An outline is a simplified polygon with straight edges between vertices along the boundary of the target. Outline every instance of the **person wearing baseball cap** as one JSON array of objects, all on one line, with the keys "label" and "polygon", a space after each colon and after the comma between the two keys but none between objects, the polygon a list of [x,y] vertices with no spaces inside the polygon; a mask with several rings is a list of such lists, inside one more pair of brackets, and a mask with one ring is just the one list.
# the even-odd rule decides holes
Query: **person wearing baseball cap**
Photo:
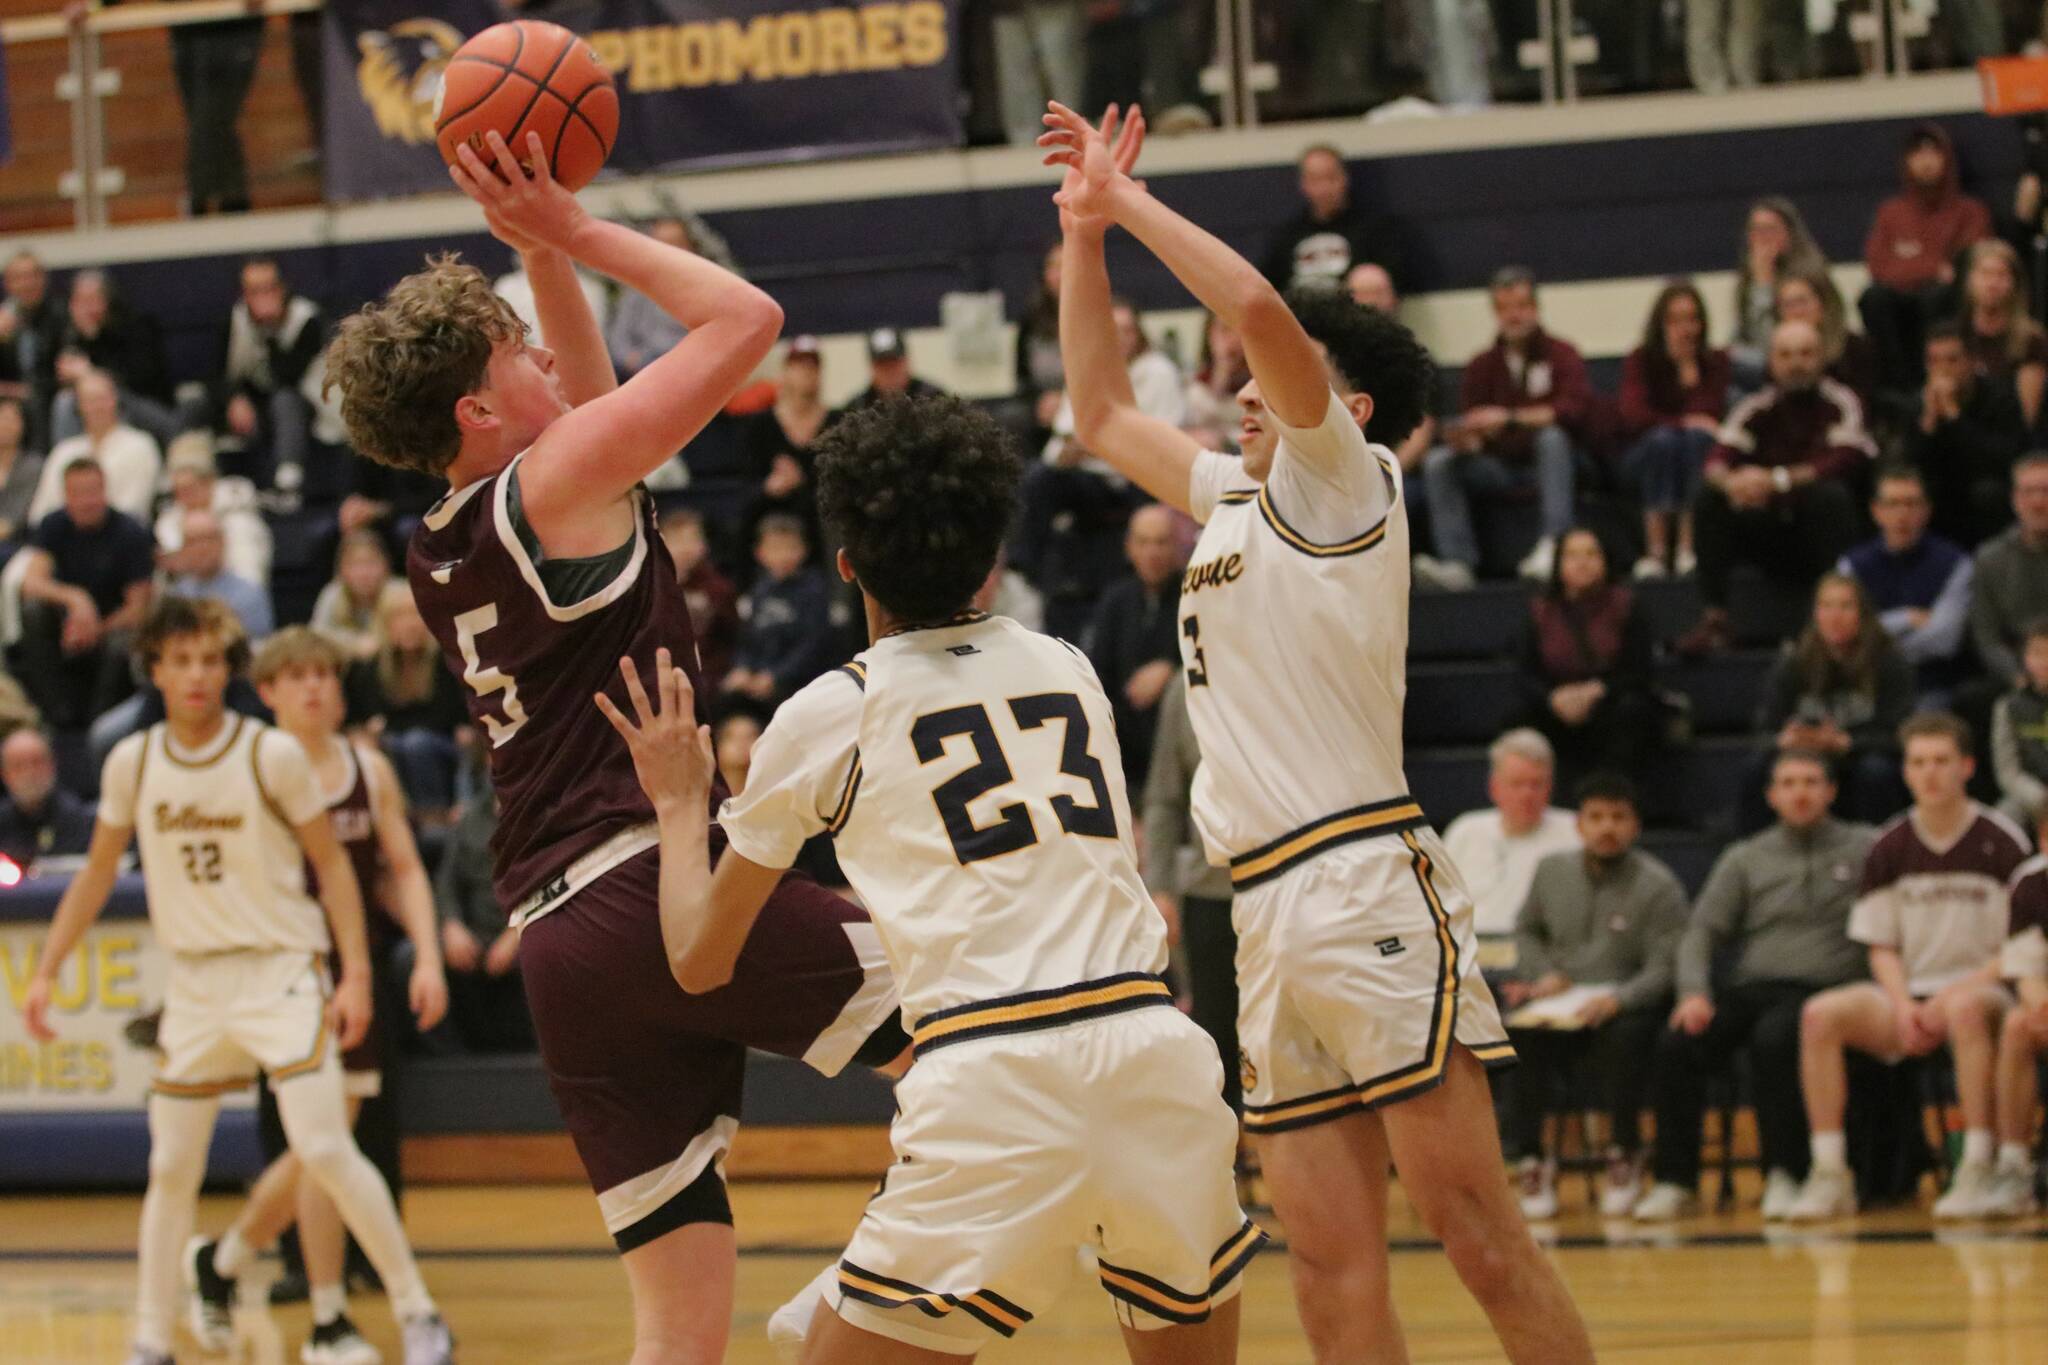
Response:
[{"label": "person wearing baseball cap", "polygon": [[898,397],[925,397],[940,394],[943,390],[911,374],[904,333],[893,327],[881,327],[870,332],[867,339],[871,370],[871,384],[847,404],[845,411],[860,410],[883,400]]}]

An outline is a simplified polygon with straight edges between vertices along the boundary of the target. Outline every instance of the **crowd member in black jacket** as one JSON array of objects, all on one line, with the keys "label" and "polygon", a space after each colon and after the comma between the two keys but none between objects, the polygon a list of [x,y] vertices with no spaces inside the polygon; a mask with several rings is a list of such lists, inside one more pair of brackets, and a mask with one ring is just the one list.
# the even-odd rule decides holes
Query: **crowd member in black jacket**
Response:
[{"label": "crowd member in black jacket", "polygon": [[1305,204],[1300,214],[1278,231],[1260,268],[1269,280],[1282,291],[1301,285],[1339,288],[1354,265],[1370,261],[1381,265],[1398,286],[1404,284],[1393,224],[1355,204],[1350,197],[1348,173],[1338,151],[1320,143],[1305,150],[1300,159],[1300,188]]},{"label": "crowd member in black jacket", "polygon": [[1883,627],[1857,579],[1835,571],[1819,578],[1809,623],[1779,659],[1766,683],[1759,728],[1774,736],[1771,744],[1752,764],[1743,787],[1741,833],[1753,833],[1770,824],[1770,813],[1762,800],[1777,752],[1792,750],[1817,752],[1834,764],[1840,785],[1835,811],[1842,818],[1879,825],[1904,808],[1910,799],[1902,781],[1896,732],[1914,706],[1914,672]]},{"label": "crowd member in black jacket", "polygon": [[1135,789],[1142,787],[1152,753],[1159,701],[1180,666],[1178,603],[1183,558],[1172,512],[1161,504],[1147,504],[1131,515],[1124,547],[1132,572],[1108,588],[1098,603],[1085,636],[1085,649],[1111,702],[1128,782]]},{"label": "crowd member in black jacket", "polygon": [[1971,357],[1959,323],[1946,321],[1930,326],[1925,342],[1925,372],[1916,421],[1907,432],[1907,455],[1924,477],[1934,508],[1932,527],[1940,534],[1964,547],[1980,544],[2011,524],[2011,468],[2027,442],[2024,420],[2011,380],[1980,374]]},{"label": "crowd member in black jacket", "polygon": [[313,403],[303,389],[308,372],[319,357],[328,334],[319,307],[310,300],[291,292],[275,259],[260,257],[245,262],[240,273],[240,295],[223,329],[218,366],[200,423],[221,433],[223,450],[241,452],[224,460],[229,472],[242,474],[258,487],[301,488],[311,439]]},{"label": "crowd member in black jacket", "polygon": [[47,738],[34,726],[22,726],[0,743],[0,784],[4,784],[7,799],[0,803],[0,853],[25,869],[41,858],[84,854],[91,839],[95,817],[94,806],[59,784],[54,753]]},{"label": "crowd member in black jacket", "polygon": [[1637,778],[1654,743],[1658,714],[1651,688],[1651,630],[1631,589],[1612,581],[1603,545],[1594,531],[1580,526],[1564,534],[1548,589],[1532,599],[1520,653],[1521,715],[1510,724],[1530,726],[1542,732],[1556,751],[1558,783],[1570,789],[1592,772],[1609,771]]},{"label": "crowd member in black jacket", "polygon": [[760,520],[771,513],[786,513],[801,519],[813,547],[821,542],[812,483],[815,461],[811,446],[834,416],[821,397],[822,373],[820,344],[814,336],[797,336],[787,345],[772,407],[742,419],[737,437],[745,474],[756,485],[742,517],[740,544],[751,544]]},{"label": "crowd member in black jacket", "polygon": [[49,407],[55,388],[55,361],[67,321],[63,306],[49,286],[47,270],[34,254],[25,250],[16,252],[0,271],[6,297],[0,304],[0,393],[20,399],[28,422],[28,445],[36,450],[48,449]]},{"label": "crowd member in black jacket", "polygon": [[171,396],[160,329],[155,319],[121,301],[103,270],[82,270],[73,277],[55,365],[56,380],[65,387],[55,395],[52,411],[52,444],[84,430],[72,386],[86,373],[97,370],[114,378],[126,421],[152,434],[164,446],[177,436],[180,423],[169,402]]}]

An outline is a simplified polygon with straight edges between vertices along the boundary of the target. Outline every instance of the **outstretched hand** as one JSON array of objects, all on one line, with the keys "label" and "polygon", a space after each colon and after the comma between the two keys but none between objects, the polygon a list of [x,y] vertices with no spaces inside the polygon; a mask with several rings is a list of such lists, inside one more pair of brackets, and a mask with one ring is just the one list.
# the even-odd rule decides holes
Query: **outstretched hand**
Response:
[{"label": "outstretched hand", "polygon": [[710,729],[696,722],[693,690],[686,674],[674,665],[668,649],[658,649],[654,663],[660,707],[651,706],[632,659],[623,657],[619,663],[625,687],[639,723],[629,720],[605,694],[595,694],[596,705],[628,745],[639,781],[659,813],[707,810],[716,767]]},{"label": "outstretched hand", "polygon": [[494,130],[484,136],[492,160],[488,162],[466,143],[457,148],[457,163],[448,168],[457,187],[482,206],[492,234],[521,254],[547,248],[566,250],[570,238],[589,216],[571,191],[553,179],[540,136],[529,131],[523,164],[500,133]]},{"label": "outstretched hand", "polygon": [[1049,130],[1037,140],[1046,153],[1044,164],[1066,167],[1066,176],[1054,199],[1061,211],[1063,228],[1106,228],[1112,219],[1108,196],[1120,185],[1143,185],[1130,179],[1144,141],[1146,125],[1142,109],[1133,105],[1119,130],[1120,112],[1118,106],[1110,104],[1098,129],[1065,105],[1050,101],[1044,121]]}]

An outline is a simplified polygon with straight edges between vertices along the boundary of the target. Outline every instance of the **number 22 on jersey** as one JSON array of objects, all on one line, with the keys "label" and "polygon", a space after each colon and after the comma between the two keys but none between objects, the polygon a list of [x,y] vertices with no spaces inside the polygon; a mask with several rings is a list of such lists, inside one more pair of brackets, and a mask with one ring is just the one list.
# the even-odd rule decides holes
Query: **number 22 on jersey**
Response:
[{"label": "number 22 on jersey", "polygon": [[[960,863],[965,864],[1014,852],[1037,843],[1038,834],[1027,805],[1020,801],[1000,806],[993,824],[978,826],[968,808],[970,802],[1018,780],[986,706],[974,704],[928,713],[913,723],[911,738],[919,762],[927,765],[945,756],[948,739],[964,736],[970,739],[977,761],[938,786],[932,796]],[[1086,805],[1065,793],[1052,794],[1048,801],[1064,833],[1112,840],[1119,836],[1110,794],[1101,763],[1089,751],[1090,726],[1078,696],[1071,693],[1046,693],[1011,699],[1007,705],[1019,731],[1031,731],[1057,720],[1064,729],[1057,772],[1087,782],[1094,802]],[[1044,781],[1031,784],[1042,790],[1055,784],[1047,772]]]}]

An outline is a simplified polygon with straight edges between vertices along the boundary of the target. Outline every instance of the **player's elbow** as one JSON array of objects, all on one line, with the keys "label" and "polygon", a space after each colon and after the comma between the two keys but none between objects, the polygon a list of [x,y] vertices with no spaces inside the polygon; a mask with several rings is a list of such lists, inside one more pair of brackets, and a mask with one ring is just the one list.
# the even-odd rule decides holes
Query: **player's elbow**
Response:
[{"label": "player's elbow", "polygon": [[785,321],[784,309],[770,296],[757,288],[752,289],[744,307],[739,310],[741,320],[746,329],[749,344],[757,346],[764,355],[780,335]]}]

